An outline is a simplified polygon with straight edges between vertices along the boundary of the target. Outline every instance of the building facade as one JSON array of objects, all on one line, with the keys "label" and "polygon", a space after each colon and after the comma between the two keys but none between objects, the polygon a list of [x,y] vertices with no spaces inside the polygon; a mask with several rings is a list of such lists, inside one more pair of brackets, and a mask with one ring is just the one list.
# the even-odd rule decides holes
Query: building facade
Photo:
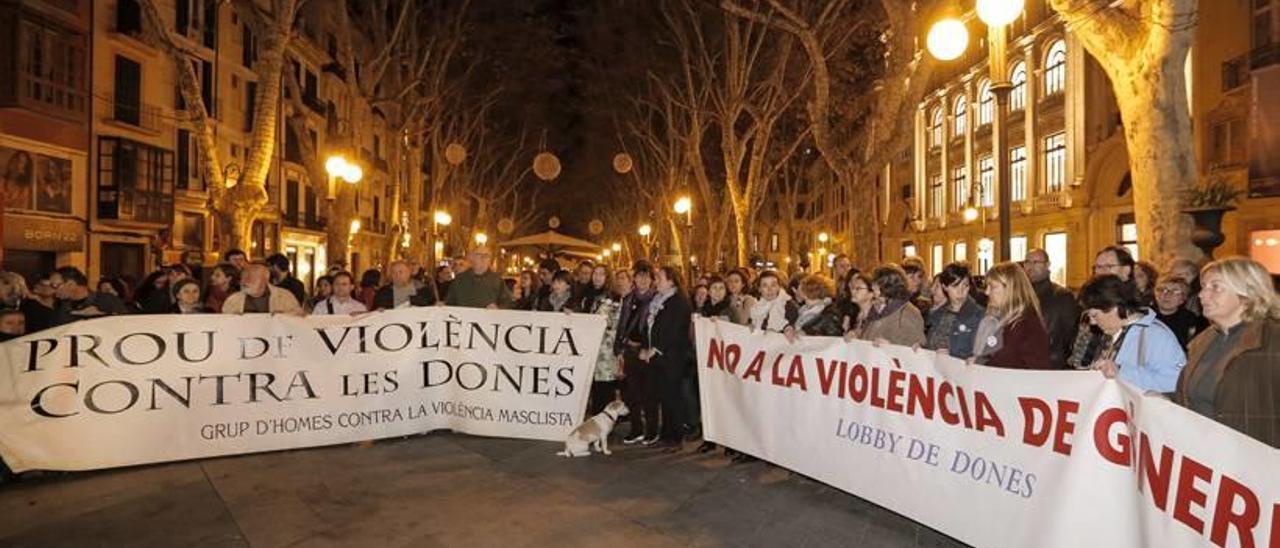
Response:
[{"label": "building facade", "polygon": [[[170,56],[147,39],[145,15],[138,0],[2,0],[0,10],[4,62],[0,66],[0,164],[4,164],[4,267],[31,277],[61,265],[83,266],[91,278],[117,277],[136,282],[161,264],[212,265],[226,251],[217,238],[197,136],[179,92],[177,69]],[[279,251],[289,257],[295,274],[309,286],[331,263],[349,264],[354,270],[381,266],[388,259],[396,184],[408,185],[400,164],[409,165],[401,140],[392,135],[382,113],[350,95],[345,72],[337,61],[338,41],[329,25],[331,4],[311,2],[299,17],[297,38],[290,43],[284,78],[297,78],[300,100],[282,96],[271,170],[267,183],[268,205],[254,226],[250,255],[257,259]],[[253,138],[260,36],[232,3],[209,0],[154,0],[177,45],[189,52],[206,108],[217,124],[216,138],[229,180],[246,164]],[[330,154],[340,154],[363,167],[364,177],[353,190],[357,222],[339,232],[351,243],[348,257],[327,257],[329,202],[337,197],[331,181],[312,181]],[[296,113],[300,127],[285,122]]]},{"label": "building facade", "polygon": [[32,277],[61,265],[86,265],[86,222],[90,213],[86,177],[91,165],[89,119],[92,109],[89,68],[92,2],[85,0],[0,0],[0,169],[0,229],[3,235],[3,268]]},{"label": "building facade", "polygon": [[[1124,135],[1109,81],[1100,67],[1044,1],[1032,1],[1010,30],[1009,69],[1012,85],[1008,121],[1013,259],[1020,260],[1030,248],[1044,248],[1050,256],[1052,279],[1076,288],[1090,277],[1093,253],[1109,244],[1125,245],[1140,259]],[[914,140],[909,154],[885,167],[881,180],[882,257],[893,262],[912,255],[921,257],[933,273],[951,261],[967,261],[981,272],[993,265],[998,236],[997,191],[999,184],[993,144],[995,102],[990,90],[984,43],[956,61],[941,65],[913,120]],[[1251,41],[1244,28],[1260,29],[1254,5],[1275,4],[1231,0],[1201,12],[1196,42],[1187,67],[1199,165],[1203,179],[1223,177],[1248,194],[1223,223],[1227,241],[1216,254],[1249,254],[1254,242],[1280,226],[1269,210],[1280,204],[1279,195],[1250,181],[1245,140],[1251,121],[1250,97],[1261,92],[1248,76],[1268,69],[1277,56],[1258,56],[1258,38]],[[972,205],[979,212],[976,219],[966,220],[963,211]],[[970,36],[982,36],[981,23],[971,22]],[[1275,8],[1265,14],[1274,23]]]}]

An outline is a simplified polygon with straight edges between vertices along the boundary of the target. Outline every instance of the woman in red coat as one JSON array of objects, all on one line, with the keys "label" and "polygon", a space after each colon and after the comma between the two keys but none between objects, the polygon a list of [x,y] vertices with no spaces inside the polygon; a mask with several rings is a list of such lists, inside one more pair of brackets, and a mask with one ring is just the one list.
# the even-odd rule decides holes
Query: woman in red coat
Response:
[{"label": "woman in red coat", "polygon": [[989,299],[987,315],[978,326],[974,347],[977,363],[997,367],[1027,369],[1051,369],[1048,335],[1041,318],[1038,300],[1022,267],[1015,263],[1007,262],[996,265],[987,274],[987,292]]}]

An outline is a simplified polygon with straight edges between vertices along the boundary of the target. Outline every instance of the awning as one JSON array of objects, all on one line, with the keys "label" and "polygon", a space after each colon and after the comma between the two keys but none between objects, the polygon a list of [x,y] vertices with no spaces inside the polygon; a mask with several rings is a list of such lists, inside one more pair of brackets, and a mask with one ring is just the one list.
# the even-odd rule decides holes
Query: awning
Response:
[{"label": "awning", "polygon": [[519,238],[498,244],[503,248],[536,247],[553,254],[563,252],[570,249],[581,252],[590,252],[591,256],[601,252],[602,248],[594,243],[569,236],[553,231],[549,231]]}]

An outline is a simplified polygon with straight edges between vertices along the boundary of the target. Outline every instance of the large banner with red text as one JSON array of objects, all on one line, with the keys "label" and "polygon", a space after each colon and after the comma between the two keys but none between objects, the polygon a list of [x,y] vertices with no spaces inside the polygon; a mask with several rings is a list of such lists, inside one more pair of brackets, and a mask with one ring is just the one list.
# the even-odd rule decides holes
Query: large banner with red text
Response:
[{"label": "large banner with red text", "polygon": [[721,321],[698,319],[695,326],[704,433],[707,439],[781,465],[900,513],[959,540],[978,546],[1037,547],[1124,546],[1280,546],[1280,452],[1157,396],[1146,395],[1092,371],[1018,371],[978,366],[923,350],[822,337],[802,337],[793,342],[778,334],[763,334]]},{"label": "large banner with red text", "polygon": [[448,429],[478,435],[562,441],[582,418],[604,329],[603,316],[432,307],[404,309],[353,316],[188,315],[115,317],[84,321],[24,336],[0,345],[0,454],[12,469],[80,470],[351,442]]}]

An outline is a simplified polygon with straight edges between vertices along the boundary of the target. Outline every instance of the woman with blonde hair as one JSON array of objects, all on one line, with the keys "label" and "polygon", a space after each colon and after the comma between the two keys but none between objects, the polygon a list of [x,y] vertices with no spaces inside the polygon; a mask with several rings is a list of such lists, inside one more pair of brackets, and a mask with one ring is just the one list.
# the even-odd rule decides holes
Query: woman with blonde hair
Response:
[{"label": "woman with blonde hair", "polygon": [[995,266],[988,271],[986,279],[989,300],[985,316],[978,326],[974,344],[974,352],[977,363],[997,367],[1027,369],[1051,369],[1048,335],[1043,323],[1038,300],[1026,274],[1020,265],[1006,261]]},{"label": "woman with blonde hair", "polygon": [[1194,411],[1274,447],[1280,447],[1280,300],[1273,287],[1271,277],[1262,264],[1242,256],[1213,261],[1202,269],[1200,299],[1204,317],[1211,322],[1211,326],[1199,334],[1189,345],[1187,365],[1181,372],[1177,385],[1177,401]]}]

